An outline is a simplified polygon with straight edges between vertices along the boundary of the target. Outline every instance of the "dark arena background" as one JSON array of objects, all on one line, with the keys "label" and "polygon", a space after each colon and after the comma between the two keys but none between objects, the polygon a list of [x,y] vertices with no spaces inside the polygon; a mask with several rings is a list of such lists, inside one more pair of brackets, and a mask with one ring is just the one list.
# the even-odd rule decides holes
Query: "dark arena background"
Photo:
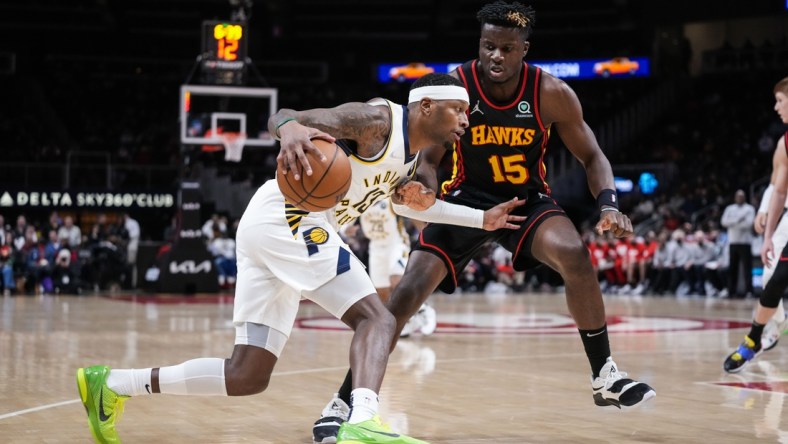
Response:
[{"label": "dark arena background", "polygon": [[[0,0],[0,383],[0,442],[87,442],[92,439],[73,379],[77,368],[100,363],[120,368],[168,366],[197,356],[230,357],[234,336],[235,230],[254,192],[275,175],[279,145],[268,131],[267,119],[279,109],[325,108],[382,97],[405,104],[412,81],[429,72],[447,72],[478,56],[480,1],[458,0],[25,0]],[[749,254],[732,256],[725,212],[740,191],[756,211],[769,182],[775,148],[788,129],[775,111],[774,85],[788,75],[788,3],[784,0],[723,1],[574,0],[525,0],[537,13],[526,61],[565,81],[580,99],[585,119],[612,166],[621,209],[633,222],[634,236],[623,240],[593,232],[600,215],[583,168],[553,131],[544,162],[549,187],[586,242],[604,296],[613,353],[622,369],[653,386],[659,396],[632,414],[595,406],[588,390],[588,368],[559,274],[545,266],[518,273],[498,245],[485,246],[461,275],[454,294],[434,293],[428,301],[437,311],[436,333],[401,339],[391,357],[381,393],[381,415],[395,430],[435,443],[788,442],[788,337],[736,374],[724,373],[722,363],[747,333],[763,287],[762,237],[750,229]],[[309,443],[313,423],[343,379],[352,332],[318,305],[305,300],[268,390],[259,396],[230,398],[153,396],[131,401],[117,431],[128,442],[216,442]],[[368,241],[359,229],[345,241],[366,263]],[[407,233],[416,241],[419,230],[406,222]],[[451,175],[448,157],[439,174]]]}]

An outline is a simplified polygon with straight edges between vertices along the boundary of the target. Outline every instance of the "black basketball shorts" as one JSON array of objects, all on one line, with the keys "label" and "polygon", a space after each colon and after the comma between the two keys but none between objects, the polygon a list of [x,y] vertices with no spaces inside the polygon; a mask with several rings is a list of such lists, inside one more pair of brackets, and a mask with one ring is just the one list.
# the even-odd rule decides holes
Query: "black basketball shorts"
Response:
[{"label": "black basketball shorts", "polygon": [[[513,265],[515,270],[521,271],[540,264],[531,253],[531,247],[536,229],[541,223],[553,216],[567,216],[562,208],[549,196],[539,193],[533,193],[525,205],[516,209],[513,214],[527,217],[518,230],[504,229],[489,231],[481,229],[442,224],[428,224],[421,233],[413,249],[429,252],[440,258],[446,266],[448,271],[446,278],[439,284],[439,290],[451,294],[457,286],[458,276],[470,261],[486,243],[497,242],[513,254]],[[477,208],[474,202],[451,198],[451,203],[464,204]]]}]

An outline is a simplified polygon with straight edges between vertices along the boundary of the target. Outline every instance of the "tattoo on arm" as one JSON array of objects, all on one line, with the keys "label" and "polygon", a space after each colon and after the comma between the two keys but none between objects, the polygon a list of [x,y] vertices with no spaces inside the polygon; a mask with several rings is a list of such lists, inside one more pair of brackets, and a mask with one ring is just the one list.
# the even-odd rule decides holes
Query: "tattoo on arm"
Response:
[{"label": "tattoo on arm", "polygon": [[391,128],[391,122],[380,108],[363,103],[354,102],[345,104],[329,109],[319,109],[297,112],[295,116],[299,123],[319,129],[339,139],[347,139],[356,141],[361,146],[379,146],[386,142]]}]

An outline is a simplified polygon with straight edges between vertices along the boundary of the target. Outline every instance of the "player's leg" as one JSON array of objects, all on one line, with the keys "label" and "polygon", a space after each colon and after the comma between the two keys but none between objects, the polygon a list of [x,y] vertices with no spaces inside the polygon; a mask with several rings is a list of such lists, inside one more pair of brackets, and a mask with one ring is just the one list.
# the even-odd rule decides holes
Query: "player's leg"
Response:
[{"label": "player's leg", "polygon": [[[774,316],[766,324],[761,340],[763,351],[767,351],[773,349],[777,344],[779,339],[788,328],[788,319],[785,312],[783,300],[781,298]],[[774,251],[782,251],[788,243],[788,217],[782,217],[779,222],[775,230],[773,237]],[[764,266],[762,285],[765,288],[772,276],[779,261],[775,259],[768,266]]]},{"label": "player's leg", "polygon": [[[406,268],[401,281],[393,291],[387,307],[395,316],[397,323],[397,335],[401,331],[408,319],[416,314],[432,293],[447,276],[447,269],[443,261],[435,255],[427,251],[417,250],[410,254]],[[390,349],[393,350],[396,344],[396,339],[391,345]]]},{"label": "player's leg", "polygon": [[[418,332],[424,335],[431,335],[435,330],[437,326],[437,315],[435,309],[424,301],[413,316],[411,316],[399,333],[399,338],[404,338],[409,336],[413,333]],[[407,264],[410,247],[403,243],[397,243],[390,248],[388,256],[388,271],[390,286],[391,289],[396,288],[402,280]]]},{"label": "player's leg", "polygon": [[[401,281],[394,290],[386,306],[395,316],[397,324],[395,337],[390,346],[390,351],[394,350],[399,334],[404,326],[434,290],[440,285],[442,290],[450,292],[456,287],[457,273],[449,273],[449,269],[461,271],[479,248],[491,238],[486,231],[434,224],[425,227],[421,234],[417,250],[411,252]],[[337,399],[348,404],[353,384],[353,372],[349,370],[337,394],[329,403],[327,407],[337,404]],[[328,436],[323,432],[328,429],[321,427],[322,418],[315,423],[313,434],[317,443],[334,443],[336,435]],[[320,436],[321,440],[316,439]]]},{"label": "player's leg", "polygon": [[193,359],[176,365],[150,369],[111,369],[106,366],[95,366],[78,369],[77,382],[80,396],[88,413],[90,429],[98,442],[115,442],[119,440],[115,426],[118,416],[114,413],[122,409],[124,401],[130,397],[154,394],[236,396],[256,394],[266,390],[273,369],[289,335],[289,328],[281,328],[289,321],[291,327],[296,314],[300,297],[295,291],[276,278],[269,270],[253,264],[248,257],[241,254],[239,258],[240,271],[234,307],[234,318],[236,329],[235,347],[231,357],[227,359],[213,357]]},{"label": "player's leg", "polygon": [[355,257],[351,257],[349,269],[314,291],[304,292],[304,296],[320,305],[354,330],[350,351],[351,370],[353,374],[352,387],[349,398],[350,413],[349,417],[321,418],[316,425],[314,440],[318,442],[334,442],[329,433],[335,424],[341,424],[334,435],[336,440],[361,443],[377,443],[383,437],[389,440],[384,442],[421,443],[420,441],[394,433],[382,425],[377,415],[379,403],[378,396],[387,364],[389,352],[388,347],[394,339],[395,323],[393,315],[383,305],[361,263]]},{"label": "player's leg", "polygon": [[[561,214],[544,219],[530,230],[533,234],[532,239],[521,243],[532,257],[556,270],[564,279],[569,310],[578,327],[588,359],[592,369],[592,387],[595,403],[599,406],[612,405],[621,408],[635,407],[655,396],[655,392],[650,386],[625,377],[625,373],[620,373],[611,355],[602,296],[590,259],[589,253],[575,227],[565,215]],[[524,253],[517,251],[516,255]]]},{"label": "player's leg", "polygon": [[[738,348],[725,359],[723,366],[724,370],[730,373],[740,372],[745,365],[763,351],[762,339],[765,325],[772,319],[781,303],[783,294],[788,286],[788,262],[777,258],[772,258],[777,264],[760,297],[750,331]],[[788,257],[788,245],[782,249],[780,257]]]},{"label": "player's leg", "polygon": [[[393,351],[400,333],[407,322],[418,310],[448,273],[443,261],[431,253],[423,251],[412,251],[402,278],[398,286],[394,289],[386,306],[393,315],[396,321],[395,339],[390,343],[389,352]],[[339,391],[339,397],[347,403],[350,398],[350,390],[353,377],[352,371],[347,373],[346,378]]]},{"label": "player's leg", "polygon": [[[133,396],[151,395],[156,393],[182,395],[219,396],[236,396],[256,394],[265,390],[278,357],[268,350],[248,345],[236,345],[231,359],[211,358],[200,358],[191,360],[172,366],[150,369],[113,369],[100,365],[77,369],[77,383],[81,399],[86,409],[90,428],[98,443],[119,442],[119,438],[115,427],[118,415],[126,399]],[[278,339],[283,345],[287,338],[282,335]]]}]

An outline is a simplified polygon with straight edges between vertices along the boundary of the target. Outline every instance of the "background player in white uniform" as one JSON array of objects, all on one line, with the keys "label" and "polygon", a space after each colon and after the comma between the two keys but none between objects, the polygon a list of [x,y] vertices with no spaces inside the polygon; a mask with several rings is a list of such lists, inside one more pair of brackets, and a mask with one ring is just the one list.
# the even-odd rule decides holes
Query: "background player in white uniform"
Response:
[{"label": "background player in white uniform", "polygon": [[[386,200],[378,202],[358,218],[364,235],[369,239],[369,273],[376,290],[384,302],[388,300],[390,293],[399,282],[404,272],[410,250],[410,238],[405,228],[404,218],[396,214],[390,201]],[[401,337],[406,337],[417,331],[425,335],[430,335],[435,331],[437,324],[436,313],[434,308],[425,303],[409,321],[401,333]]]},{"label": "background player in white uniform", "polygon": [[[788,131],[779,140],[773,156],[773,169],[771,179],[772,192],[768,202],[763,244],[761,251],[761,258],[765,266],[764,280],[765,284],[754,313],[751,329],[737,349],[726,358],[723,364],[724,370],[731,373],[739,372],[753,359],[768,347],[773,347],[779,337],[779,331],[772,337],[773,341],[769,345],[763,342],[765,328],[782,310],[782,299],[785,291],[788,287],[788,248],[778,249],[778,242],[785,244],[785,217],[781,217],[788,197],[788,139]],[[788,76],[776,84],[773,90],[775,98],[774,110],[778,113],[783,123],[788,123]]]},{"label": "background player in white uniform", "polygon": [[[273,179],[262,186],[252,198],[240,222],[237,233],[238,276],[234,307],[235,345],[231,358],[198,358],[169,367],[111,370],[106,366],[83,367],[77,371],[78,388],[88,414],[91,431],[98,442],[120,442],[114,423],[126,397],[156,393],[231,396],[251,395],[264,391],[289,335],[302,297],[314,301],[355,330],[350,352],[351,367],[355,370],[351,417],[341,427],[336,442],[376,443],[375,435],[391,441],[393,436],[377,418],[379,392],[396,328],[395,319],[378,298],[363,266],[337,234],[336,223],[351,223],[368,207],[394,193],[398,184],[414,172],[420,149],[434,145],[451,146],[467,126],[468,94],[447,76],[438,75],[436,80],[447,86],[413,86],[407,108],[381,99],[368,103],[348,103],[335,108],[304,111],[281,110],[268,120],[271,133],[282,137],[278,168],[298,180],[296,165],[301,161],[308,175],[312,173],[303,151],[311,151],[325,158],[310,141],[316,137],[334,142],[334,136],[351,155],[352,183],[346,197],[335,209],[317,213],[301,211],[286,202]],[[417,208],[426,220],[447,219],[446,213],[454,214],[453,221],[493,229],[517,227],[509,222],[523,219],[509,214],[519,203],[514,200],[482,213],[463,206]],[[397,443],[422,443],[406,436],[396,436]]]},{"label": "background player in white uniform", "polygon": [[[788,326],[788,319],[785,312],[783,300],[781,300],[773,317],[767,324],[762,335],[761,343],[764,352],[774,348],[783,332]],[[773,171],[770,178],[770,184],[764,192],[761,201],[754,223],[754,230],[759,234],[764,234],[770,199],[774,189],[775,175],[776,171]],[[783,211],[783,215],[780,219],[774,233],[772,239],[774,246],[774,251],[782,251],[788,241],[788,219]],[[765,287],[772,276],[778,262],[773,261],[768,264],[764,264],[762,280],[762,287]],[[786,199],[784,209],[788,207],[788,199]],[[784,135],[783,143],[787,142]],[[779,142],[777,149],[780,149]]]}]

